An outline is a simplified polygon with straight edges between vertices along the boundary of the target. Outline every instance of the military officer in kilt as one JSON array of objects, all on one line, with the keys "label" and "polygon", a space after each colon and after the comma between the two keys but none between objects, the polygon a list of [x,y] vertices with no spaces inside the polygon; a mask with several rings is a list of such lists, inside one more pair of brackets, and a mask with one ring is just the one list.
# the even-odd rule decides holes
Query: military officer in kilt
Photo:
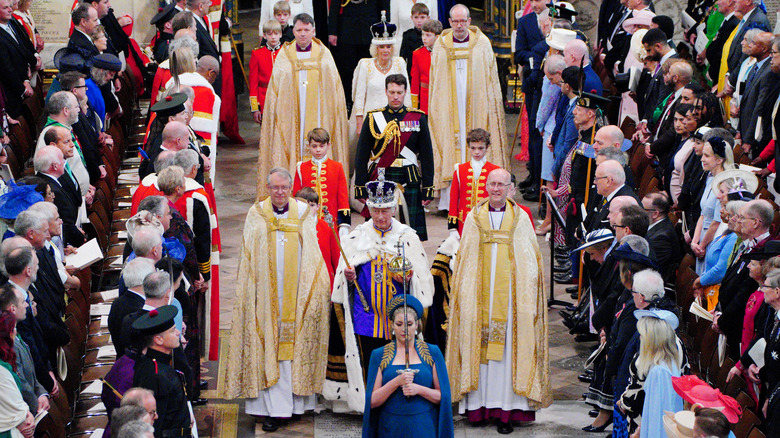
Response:
[{"label": "military officer in kilt", "polygon": [[[586,92],[582,92],[578,98],[574,113],[574,121],[579,133],[579,140],[575,147],[577,148],[572,156],[571,185],[572,196],[577,207],[576,215],[581,221],[581,210],[579,206],[587,202],[592,205],[596,196],[594,177],[596,168],[595,158],[596,152],[593,146],[595,139],[595,134],[604,124],[602,115],[610,101],[596,94]],[[578,220],[576,225],[580,224]]]},{"label": "military officer in kilt", "polygon": [[[429,204],[433,198],[434,167],[432,146],[427,117],[422,111],[403,106],[404,98],[408,91],[406,78],[400,74],[388,75],[385,81],[388,106],[379,110],[369,112],[363,123],[357,147],[355,163],[355,198],[363,203],[367,197],[366,182],[377,180],[379,169],[385,169],[385,179],[397,183],[403,195],[400,212],[402,221],[414,229],[421,241],[427,240],[427,234],[423,206]],[[368,217],[367,209],[363,208],[363,217]]]}]

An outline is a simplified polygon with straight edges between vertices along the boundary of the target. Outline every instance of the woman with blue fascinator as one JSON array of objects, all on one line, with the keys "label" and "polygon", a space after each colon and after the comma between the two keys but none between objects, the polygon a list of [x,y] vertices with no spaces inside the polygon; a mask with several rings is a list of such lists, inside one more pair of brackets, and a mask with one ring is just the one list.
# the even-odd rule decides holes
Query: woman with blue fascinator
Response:
[{"label": "woman with blue fascinator", "polygon": [[363,424],[363,438],[400,437],[407,436],[441,438],[453,437],[454,431],[449,380],[442,353],[436,345],[426,343],[417,334],[421,328],[420,319],[423,313],[423,307],[419,300],[410,295],[399,294],[391,300],[387,312],[392,325],[393,342],[372,352],[367,376],[366,397]]}]

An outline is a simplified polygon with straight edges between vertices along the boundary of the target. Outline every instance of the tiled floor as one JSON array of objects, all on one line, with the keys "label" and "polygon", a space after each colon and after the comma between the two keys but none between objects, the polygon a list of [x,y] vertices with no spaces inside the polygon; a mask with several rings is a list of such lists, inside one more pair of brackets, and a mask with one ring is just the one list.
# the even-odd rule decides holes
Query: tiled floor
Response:
[{"label": "tiled floor", "polygon": [[[220,267],[221,285],[220,325],[223,330],[229,330],[233,305],[234,285],[237,272],[238,253],[246,212],[254,201],[256,192],[255,185],[256,165],[260,127],[252,121],[246,94],[238,97],[241,134],[247,143],[243,145],[228,144],[226,139],[220,139],[218,152],[216,180],[215,184],[219,218],[223,242]],[[515,434],[541,437],[554,436],[576,436],[581,433],[579,428],[589,423],[586,413],[588,409],[579,400],[587,386],[577,381],[577,375],[581,373],[584,361],[590,352],[589,345],[576,344],[560,321],[559,308],[551,308],[549,312],[549,329],[550,361],[555,402],[552,407],[540,412],[538,424],[529,427],[516,429]],[[280,430],[273,435],[283,437],[316,436],[328,437],[333,436],[353,436],[345,430],[327,432],[322,428],[333,422],[327,420],[330,414],[324,413],[318,416],[308,415],[301,421]],[[446,218],[429,212],[426,219],[428,223],[429,241],[424,245],[430,257],[434,255],[437,247],[447,235]],[[255,436],[255,424],[251,417],[244,414],[242,405],[239,410],[237,433],[239,437]],[[493,436],[494,428],[479,429],[463,426],[456,422],[457,436]],[[513,160],[512,171],[521,180],[525,178],[525,164]],[[510,144],[517,119],[515,115],[508,114],[506,121]],[[539,238],[545,261],[549,259],[549,245],[543,238]],[[562,287],[556,286],[556,298],[569,300]],[[524,202],[518,194],[517,199],[533,209],[535,217],[537,205]],[[346,422],[357,424],[357,419],[351,419]],[[249,24],[243,24],[248,29],[256,28]],[[247,52],[254,47],[247,43]],[[257,434],[263,434],[258,425]],[[357,217],[354,222],[363,220]]]}]

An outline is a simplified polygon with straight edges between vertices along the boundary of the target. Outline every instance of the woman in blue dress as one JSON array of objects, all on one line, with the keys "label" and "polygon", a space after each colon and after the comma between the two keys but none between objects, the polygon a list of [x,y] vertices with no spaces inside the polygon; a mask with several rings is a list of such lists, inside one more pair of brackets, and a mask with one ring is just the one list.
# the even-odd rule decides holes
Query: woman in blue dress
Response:
[{"label": "woman in blue dress", "polygon": [[[418,438],[452,438],[454,433],[449,381],[442,353],[437,346],[425,342],[415,335],[420,331],[420,316],[424,312],[421,303],[410,295],[406,295],[407,311],[404,313],[404,296],[400,294],[389,303],[388,315],[392,323],[394,341],[372,352],[367,376],[366,399],[363,423],[363,438],[370,438],[414,436]],[[404,371],[407,367],[406,350],[408,344],[408,371]]]}]

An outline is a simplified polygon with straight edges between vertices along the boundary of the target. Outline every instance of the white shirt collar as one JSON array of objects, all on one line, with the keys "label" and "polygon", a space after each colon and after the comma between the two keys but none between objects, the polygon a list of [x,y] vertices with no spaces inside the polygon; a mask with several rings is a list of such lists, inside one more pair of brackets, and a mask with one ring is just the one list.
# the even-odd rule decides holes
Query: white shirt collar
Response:
[{"label": "white shirt collar", "polygon": [[672,56],[676,54],[676,52],[674,49],[670,49],[670,51],[665,54],[661,59],[659,62],[659,65],[663,65],[665,61],[672,57]]},{"label": "white shirt collar", "polygon": [[662,221],[663,221],[663,217],[655,222],[651,223],[648,228],[648,231],[658,224]]},{"label": "white shirt collar", "polygon": [[61,186],[61,184],[58,180],[58,177],[55,177],[55,176],[45,172],[40,172],[43,174],[53,179]]},{"label": "white shirt collar", "polygon": [[25,300],[27,300],[29,295],[28,294],[27,290],[18,285],[11,280],[8,281],[8,282],[22,292],[23,296],[24,296]]},{"label": "white shirt collar", "polygon": [[143,300],[144,300],[145,302],[146,298],[144,295],[137,292],[129,288],[128,287],[128,292],[132,293],[138,296]]},{"label": "white shirt collar", "polygon": [[314,157],[311,158],[312,162],[318,165],[319,166],[323,164],[328,158],[327,159],[327,154],[320,159],[317,159]]},{"label": "white shirt collar", "polygon": [[79,29],[74,27],[74,31],[75,30],[81,33],[91,42],[93,42],[91,36],[87,34],[83,31]]},{"label": "white shirt collar", "polygon": [[608,195],[606,199],[607,199],[608,202],[611,201],[611,200],[615,195],[625,184],[623,184],[617,189]]}]

